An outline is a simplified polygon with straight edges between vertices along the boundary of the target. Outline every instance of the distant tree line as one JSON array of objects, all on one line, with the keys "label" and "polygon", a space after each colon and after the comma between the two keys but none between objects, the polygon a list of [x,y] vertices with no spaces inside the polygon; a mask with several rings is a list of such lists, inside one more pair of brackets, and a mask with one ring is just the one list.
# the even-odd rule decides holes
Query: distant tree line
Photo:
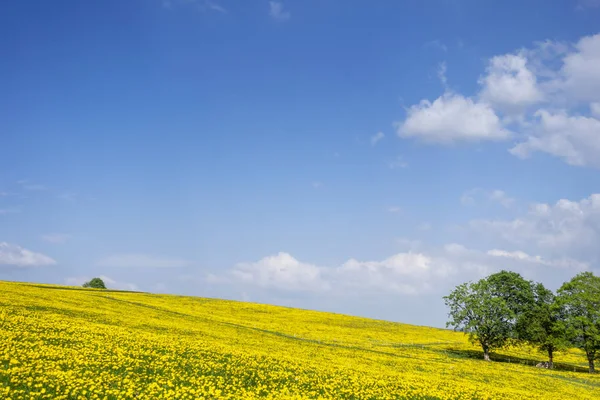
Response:
[{"label": "distant tree line", "polygon": [[464,283],[456,287],[444,300],[450,311],[447,325],[468,334],[471,342],[481,345],[484,359],[488,361],[492,350],[519,343],[528,343],[547,353],[548,357],[548,367],[553,369],[554,353],[570,347],[577,347],[584,351],[588,360],[590,374],[595,372],[594,361],[600,357],[600,278],[589,272],[580,273],[564,284],[554,293],[539,283],[525,280],[520,274],[503,270],[475,282]]}]

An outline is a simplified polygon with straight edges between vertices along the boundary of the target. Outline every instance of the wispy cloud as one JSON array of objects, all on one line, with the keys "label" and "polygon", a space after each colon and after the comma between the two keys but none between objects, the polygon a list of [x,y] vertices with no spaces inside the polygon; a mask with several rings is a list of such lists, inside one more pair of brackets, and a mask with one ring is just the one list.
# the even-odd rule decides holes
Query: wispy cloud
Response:
[{"label": "wispy cloud", "polygon": [[385,134],[383,132],[379,132],[370,137],[371,145],[374,146],[385,137]]},{"label": "wispy cloud", "polygon": [[204,11],[214,11],[222,13],[226,13],[229,11],[226,9],[217,2],[209,0],[162,0],[162,6],[167,9],[171,9],[174,7],[179,5],[184,6],[194,6],[197,10]]},{"label": "wispy cloud", "polygon": [[489,191],[478,188],[474,188],[463,193],[460,198],[460,203],[464,206],[472,206],[482,202],[482,200],[499,204],[506,208],[510,208],[514,204],[516,200],[508,195],[503,191],[498,189]]},{"label": "wispy cloud", "polygon": [[67,234],[61,233],[52,233],[48,234],[42,235],[42,240],[49,243],[56,244],[63,244],[67,242],[71,237],[72,236]]},{"label": "wispy cloud", "polygon": [[131,253],[127,254],[116,254],[103,259],[96,263],[97,266],[106,267],[114,267],[119,268],[123,267],[142,268],[175,268],[188,266],[192,263],[187,260],[175,258],[168,258],[145,254],[134,254]]},{"label": "wispy cloud", "polygon": [[402,156],[395,157],[397,158],[393,160],[388,162],[387,164],[390,169],[405,168],[407,168],[409,164],[404,160]]},{"label": "wispy cloud", "polygon": [[222,13],[226,13],[228,12],[227,9],[226,9],[217,3],[211,1],[207,1],[206,0],[205,5],[209,10],[220,12]]},{"label": "wispy cloud", "polygon": [[400,213],[402,211],[401,207],[396,206],[392,206],[388,208],[387,211],[391,213]]},{"label": "wispy cloud", "polygon": [[56,264],[56,261],[49,257],[43,254],[34,252],[16,245],[4,242],[0,242],[0,266],[3,265],[22,267],[47,266]]},{"label": "wispy cloud", "polygon": [[21,187],[22,189],[30,191],[44,191],[48,189],[45,185],[31,182],[27,180],[21,180],[17,182]]},{"label": "wispy cloud", "polygon": [[433,48],[441,51],[446,52],[448,51],[448,47],[442,42],[441,41],[436,39],[437,40],[432,40],[425,43],[424,46],[426,48]]},{"label": "wispy cloud", "polygon": [[325,185],[322,182],[318,181],[313,181],[312,183],[312,187],[315,189],[319,189],[323,187]]},{"label": "wispy cloud", "polygon": [[269,15],[274,19],[278,21],[286,21],[290,19],[291,18],[291,14],[290,12],[285,10],[283,4],[280,2],[274,1],[270,1],[269,4],[270,9],[269,11]]}]

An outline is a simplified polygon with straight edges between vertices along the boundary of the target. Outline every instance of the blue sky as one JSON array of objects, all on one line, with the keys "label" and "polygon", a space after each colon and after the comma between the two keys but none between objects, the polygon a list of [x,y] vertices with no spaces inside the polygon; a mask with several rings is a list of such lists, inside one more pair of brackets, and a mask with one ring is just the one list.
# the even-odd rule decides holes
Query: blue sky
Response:
[{"label": "blue sky", "polygon": [[441,298],[455,285],[506,267],[554,288],[581,270],[600,270],[600,1],[532,1],[417,0],[395,1],[290,0],[284,1],[183,0],[21,1],[7,2],[0,16],[0,241],[0,279],[75,284],[100,275],[114,288],[237,299],[332,311],[443,327],[446,311]]}]

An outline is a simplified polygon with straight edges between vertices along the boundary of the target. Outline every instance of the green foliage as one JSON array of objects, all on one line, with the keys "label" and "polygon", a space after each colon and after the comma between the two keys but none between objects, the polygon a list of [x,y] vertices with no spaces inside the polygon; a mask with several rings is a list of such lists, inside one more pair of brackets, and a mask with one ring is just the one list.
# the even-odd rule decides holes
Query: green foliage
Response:
[{"label": "green foliage", "polygon": [[85,288],[106,289],[106,287],[102,279],[97,277],[96,277],[87,282],[84,283],[83,286]]},{"label": "green foliage", "polygon": [[577,275],[568,282],[564,283],[557,292],[557,308],[563,317],[563,325],[567,337],[571,343],[585,351],[588,359],[590,372],[595,372],[594,359],[600,354],[600,277],[596,277],[590,272],[584,272]]},{"label": "green foliage", "polygon": [[516,327],[518,337],[536,346],[542,351],[547,351],[550,368],[553,368],[553,356],[556,351],[563,350],[568,347],[568,342],[565,335],[563,320],[563,315],[557,307],[554,294],[540,283],[533,284],[533,292],[534,300],[530,307],[524,310],[519,316]]},{"label": "green foliage", "polygon": [[492,288],[493,295],[504,300],[506,305],[513,312],[513,322],[516,323],[516,318],[524,312],[530,309],[535,301],[534,296],[534,291],[532,282],[526,280],[518,273],[504,270],[491,275],[486,278]]},{"label": "green foliage", "polygon": [[503,298],[497,295],[498,288],[485,278],[475,283],[466,283],[458,286],[448,296],[444,297],[446,305],[450,308],[449,316],[450,320],[447,324],[455,329],[459,329],[469,334],[470,341],[481,345],[484,352],[484,359],[489,360],[489,350],[503,347],[509,342],[513,329],[514,313]]}]

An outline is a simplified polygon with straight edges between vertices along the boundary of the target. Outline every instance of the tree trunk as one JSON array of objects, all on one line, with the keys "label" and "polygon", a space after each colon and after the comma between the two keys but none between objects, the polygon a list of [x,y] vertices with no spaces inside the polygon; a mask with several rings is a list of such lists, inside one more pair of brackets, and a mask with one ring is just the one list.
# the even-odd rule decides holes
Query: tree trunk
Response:
[{"label": "tree trunk", "polygon": [[484,360],[486,361],[490,361],[489,352],[489,347],[486,345],[482,345],[483,350],[484,354]]},{"label": "tree trunk", "polygon": [[548,369],[553,369],[553,348],[551,347],[549,348],[548,349],[548,356],[549,360],[548,363]]},{"label": "tree trunk", "polygon": [[588,354],[589,370],[590,373],[595,373],[594,356],[594,354]]}]

